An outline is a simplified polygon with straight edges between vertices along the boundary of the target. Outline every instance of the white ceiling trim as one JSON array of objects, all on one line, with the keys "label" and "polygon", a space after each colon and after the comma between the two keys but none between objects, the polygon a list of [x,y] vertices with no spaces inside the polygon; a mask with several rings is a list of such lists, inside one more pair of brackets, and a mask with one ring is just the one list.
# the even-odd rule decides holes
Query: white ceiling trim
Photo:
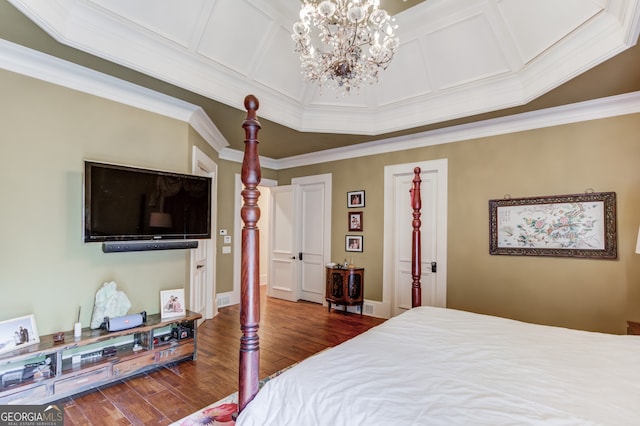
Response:
[{"label": "white ceiling trim", "polygon": [[[640,113],[640,91],[627,94],[472,123],[405,136],[381,140],[280,159],[260,157],[261,165],[269,169],[278,170],[372,155],[462,141],[566,124],[636,113]],[[136,85],[4,40],[0,40],[0,65],[3,69],[149,111],[189,123],[218,153],[220,159],[242,163],[243,152],[229,148],[228,142],[200,107]]]},{"label": "white ceiling trim", "polygon": [[[640,113],[640,91],[626,94],[568,105],[466,124],[409,135],[370,142],[275,160],[275,169],[279,170],[379,154],[383,154],[411,149],[457,142],[530,130],[636,113]],[[233,149],[226,148],[227,153]]]},{"label": "white ceiling trim", "polygon": [[[242,151],[226,147],[218,153],[221,160],[225,160],[234,162],[239,163],[243,163],[244,152]],[[260,166],[269,169],[276,170],[283,169],[279,165],[280,160],[273,159],[268,157],[260,156],[259,157]]]},{"label": "white ceiling trim", "polygon": [[230,144],[211,120],[210,118],[202,108],[194,105],[194,108],[188,122],[214,149],[218,153]]},{"label": "white ceiling trim", "polygon": [[[257,49],[243,49],[233,54],[247,56],[242,63],[254,63],[245,75],[244,68],[232,69],[227,57],[205,57],[198,53],[198,46],[182,47],[178,41],[172,41],[153,31],[87,0],[8,0],[61,42],[139,71],[239,109],[246,93],[253,93],[261,99],[264,106],[261,112],[264,118],[300,131],[376,135],[523,104],[634,44],[637,37],[640,0],[610,0],[603,2],[604,10],[568,33],[565,37],[519,69],[508,69],[496,75],[485,74],[483,80],[475,80],[469,76],[464,83],[451,88],[433,87],[429,92],[407,93],[404,99],[374,95],[375,87],[364,87],[359,102],[331,98],[328,94],[321,98],[316,91],[302,90],[297,82],[288,89],[281,85],[275,90],[267,86],[269,81],[283,81],[282,77],[251,76],[258,69],[276,70],[274,67],[260,67],[257,63],[270,57]],[[418,22],[416,15],[424,13],[427,18],[419,28],[429,28],[425,22],[436,22],[440,25],[453,24],[479,12],[492,15],[486,19],[495,23],[496,0],[473,1],[472,6],[455,10],[454,5],[464,5],[469,3],[425,2],[406,13],[396,15],[401,35],[403,26]],[[291,13],[291,5],[282,0],[271,3],[251,0],[216,0],[227,8],[241,6],[248,19],[260,15],[265,25],[260,29],[260,41],[282,39],[274,33],[290,27],[290,22],[283,23]],[[518,65],[513,52],[514,42],[503,43],[501,48],[509,66]],[[415,29],[405,31],[412,36],[402,40],[401,50],[421,35]],[[426,68],[422,75],[435,75],[425,70],[435,65],[421,58],[416,64]],[[576,46],[588,46],[587,53],[574,54],[571,49]],[[286,67],[281,72],[291,72],[291,79],[299,78],[299,69],[290,70]],[[237,26],[237,34],[229,34],[229,39],[240,37],[246,29]],[[137,13],[140,20],[141,5],[129,4],[129,8]],[[583,10],[589,3],[583,3],[573,2]],[[216,6],[203,13],[216,13]],[[500,27],[500,38],[508,31]],[[490,64],[485,64],[485,70],[492,69]],[[200,39],[194,34],[191,41]],[[422,42],[422,56],[426,53]]]},{"label": "white ceiling trim", "polygon": [[[524,97],[527,102],[571,79],[634,45],[636,39],[627,39],[620,23],[611,14],[599,14],[588,27],[579,28],[571,37],[564,38],[554,49],[549,49],[534,59],[534,66],[525,69],[521,74],[523,83]],[[537,85],[538,91],[530,90]]]},{"label": "white ceiling trim", "polygon": [[218,152],[229,144],[220,131],[200,107],[176,98],[163,94],[52,56],[0,39],[0,67],[6,70],[93,95],[138,108],[188,123]]}]

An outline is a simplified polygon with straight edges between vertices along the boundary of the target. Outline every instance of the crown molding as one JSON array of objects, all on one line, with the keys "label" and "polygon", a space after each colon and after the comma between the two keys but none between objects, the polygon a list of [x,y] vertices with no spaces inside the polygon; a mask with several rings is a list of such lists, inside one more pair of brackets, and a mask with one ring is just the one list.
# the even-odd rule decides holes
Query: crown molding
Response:
[{"label": "crown molding", "polygon": [[218,152],[229,144],[201,107],[178,99],[70,62],[5,40],[0,39],[0,68],[82,92],[172,118],[188,123]]},{"label": "crown molding", "polygon": [[[640,91],[615,96],[461,125],[404,136],[386,139],[279,159],[260,157],[261,165],[266,168],[277,170],[405,150],[554,126],[636,113],[640,112]],[[189,123],[218,153],[220,159],[241,163],[243,155],[242,151],[231,149],[228,142],[210,119],[200,107],[189,103],[43,53],[0,39],[0,66],[7,70],[155,113]]]},{"label": "crown molding", "polygon": [[[238,150],[229,148],[225,148],[218,152],[220,159],[238,163],[242,163],[244,155],[243,151]],[[279,168],[278,164],[279,160],[272,159],[268,157],[259,156],[259,160],[261,167],[263,167],[274,170],[278,170]]]},{"label": "crown molding", "polygon": [[191,126],[213,147],[216,152],[219,152],[229,145],[228,141],[226,139],[201,107],[196,107],[188,121]]},{"label": "crown molding", "polygon": [[275,160],[274,169],[279,170],[316,164],[343,160],[372,155],[388,153],[463,141],[518,132],[636,113],[640,113],[640,91],[626,94],[572,104],[471,123],[404,136],[370,142]]}]

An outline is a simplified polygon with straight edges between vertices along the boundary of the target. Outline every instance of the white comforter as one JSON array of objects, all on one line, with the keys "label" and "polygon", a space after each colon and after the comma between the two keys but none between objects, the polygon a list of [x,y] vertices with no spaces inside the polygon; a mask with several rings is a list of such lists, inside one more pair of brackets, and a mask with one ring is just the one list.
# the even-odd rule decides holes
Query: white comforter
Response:
[{"label": "white comforter", "polygon": [[237,419],[237,426],[375,425],[640,425],[640,336],[621,336],[536,325],[495,317],[442,308],[420,307],[411,310],[343,344],[315,355],[267,383]]}]

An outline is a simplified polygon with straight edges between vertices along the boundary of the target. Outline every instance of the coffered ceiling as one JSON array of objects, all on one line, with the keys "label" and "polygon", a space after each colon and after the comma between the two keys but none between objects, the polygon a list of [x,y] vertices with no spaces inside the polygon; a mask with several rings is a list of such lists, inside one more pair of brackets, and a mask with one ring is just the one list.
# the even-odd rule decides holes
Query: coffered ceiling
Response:
[{"label": "coffered ceiling", "polygon": [[[551,104],[576,101],[585,96],[601,96],[639,89],[637,53],[616,78],[605,62],[635,45],[639,31],[640,0],[439,0],[417,1],[388,0],[381,5],[394,14],[401,44],[391,65],[381,76],[379,84],[360,88],[359,92],[343,98],[303,81],[291,38],[291,26],[298,18],[300,2],[292,0],[52,0],[8,0],[25,18],[20,24],[0,21],[0,35],[7,39],[202,106],[233,149],[242,149],[243,98],[251,92],[260,100],[259,116],[263,124],[261,154],[276,159],[446,126],[451,124]],[[600,64],[613,81],[598,80],[587,84],[582,76]],[[555,92],[570,96],[549,96]]]}]

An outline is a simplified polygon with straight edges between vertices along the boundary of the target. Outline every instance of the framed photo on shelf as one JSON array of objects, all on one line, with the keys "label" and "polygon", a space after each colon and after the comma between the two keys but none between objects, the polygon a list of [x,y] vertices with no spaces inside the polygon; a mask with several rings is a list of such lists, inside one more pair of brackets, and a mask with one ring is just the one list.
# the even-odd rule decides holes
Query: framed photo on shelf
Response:
[{"label": "framed photo on shelf", "polygon": [[365,207],[365,190],[360,190],[356,191],[347,192],[347,208],[354,208]]},{"label": "framed photo on shelf", "polygon": [[161,318],[168,318],[182,316],[186,314],[184,291],[184,289],[176,289],[172,290],[160,291],[161,307]]},{"label": "framed photo on shelf", "polygon": [[363,212],[348,212],[348,228],[349,232],[355,232],[353,231],[359,232],[363,231]]},{"label": "framed photo on shelf", "polygon": [[490,220],[490,255],[522,255],[613,259],[617,258],[616,201],[615,192],[587,193],[581,194],[493,200],[489,200]]},{"label": "framed photo on shelf", "polygon": [[363,236],[357,235],[346,235],[345,242],[345,250],[348,252],[363,252]]},{"label": "framed photo on shelf", "polygon": [[7,320],[0,322],[0,353],[12,351],[31,345],[36,344],[40,342],[39,336],[36,325],[34,314],[28,315]]}]

